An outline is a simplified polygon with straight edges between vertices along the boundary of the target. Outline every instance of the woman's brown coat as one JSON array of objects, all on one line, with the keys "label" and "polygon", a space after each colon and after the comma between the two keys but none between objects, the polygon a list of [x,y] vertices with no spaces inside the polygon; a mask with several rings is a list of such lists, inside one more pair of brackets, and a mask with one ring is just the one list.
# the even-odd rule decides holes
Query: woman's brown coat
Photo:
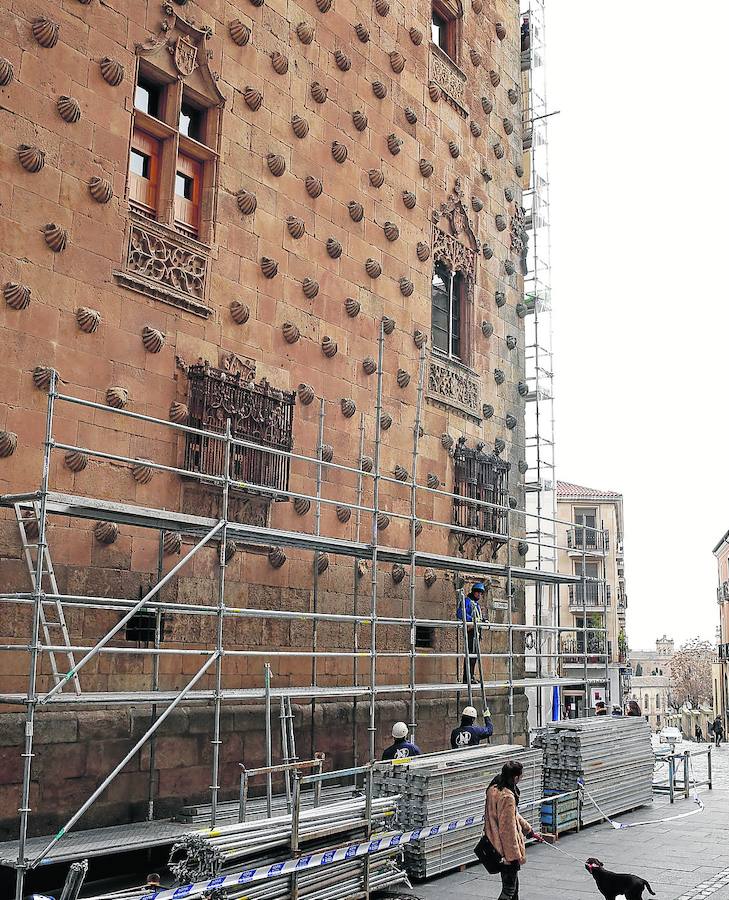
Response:
[{"label": "woman's brown coat", "polygon": [[487,791],[485,809],[485,833],[494,847],[507,863],[518,862],[522,865],[526,863],[525,836],[532,833],[532,827],[518,812],[515,795],[508,788],[500,789],[493,784]]}]

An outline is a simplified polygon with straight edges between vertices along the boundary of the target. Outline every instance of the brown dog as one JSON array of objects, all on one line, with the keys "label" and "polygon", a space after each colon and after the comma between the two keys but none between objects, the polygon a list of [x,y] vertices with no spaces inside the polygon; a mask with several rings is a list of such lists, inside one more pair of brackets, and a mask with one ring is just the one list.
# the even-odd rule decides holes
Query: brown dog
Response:
[{"label": "brown dog", "polygon": [[645,879],[631,874],[615,873],[606,870],[603,864],[599,859],[592,857],[587,859],[585,867],[593,877],[600,892],[606,900],[615,900],[619,896],[623,896],[628,900],[643,900],[643,892],[646,887],[651,895],[655,895],[649,883]]}]

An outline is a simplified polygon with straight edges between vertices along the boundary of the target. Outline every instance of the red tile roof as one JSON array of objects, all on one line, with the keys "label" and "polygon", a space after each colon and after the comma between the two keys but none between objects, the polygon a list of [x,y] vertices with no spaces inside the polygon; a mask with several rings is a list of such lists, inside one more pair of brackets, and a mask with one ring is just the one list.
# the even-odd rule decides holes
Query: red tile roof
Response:
[{"label": "red tile roof", "polygon": [[556,497],[573,497],[598,500],[615,500],[622,499],[622,494],[614,491],[596,489],[561,481],[557,481]]}]

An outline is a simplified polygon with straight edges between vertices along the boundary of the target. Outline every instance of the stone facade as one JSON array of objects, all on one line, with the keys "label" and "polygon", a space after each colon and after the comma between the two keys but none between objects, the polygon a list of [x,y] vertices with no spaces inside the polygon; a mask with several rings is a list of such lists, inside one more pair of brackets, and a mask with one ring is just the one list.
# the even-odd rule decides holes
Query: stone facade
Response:
[{"label": "stone facade", "polygon": [[[200,359],[227,370],[232,359],[276,392],[308,385],[317,400],[293,407],[293,450],[316,456],[320,398],[325,401],[324,441],[337,464],[359,465],[357,429],[361,417],[366,455],[374,453],[376,376],[362,362],[376,357],[381,318],[394,319],[382,359],[383,410],[393,423],[382,434],[382,473],[410,470],[419,365],[418,332],[431,336],[431,276],[435,259],[463,276],[460,362],[427,349],[418,481],[433,473],[451,491],[455,466],[442,435],[491,448],[501,438],[510,468],[509,491],[523,507],[524,407],[518,389],[524,366],[520,255],[521,112],[518,91],[520,62],[518,9],[511,0],[476,0],[457,16],[456,63],[429,41],[431,7],[413,2],[360,7],[346,0],[249,3],[68,2],[63,5],[0,1],[7,25],[0,39],[0,55],[11,63],[13,76],[0,90],[1,203],[0,300],[0,493],[33,490],[40,480],[47,397],[38,367],[55,367],[65,393],[167,420],[190,402],[186,366]],[[157,577],[159,534],[121,525],[115,541],[102,544],[90,522],[53,518],[48,538],[61,593],[134,599]],[[161,181],[154,214],[141,212],[128,171],[142,112],[135,110],[135,85],[144,75],[203,112],[206,125],[196,141],[182,135],[176,121],[152,123],[161,150],[160,177],[175,175],[184,148],[201,173],[194,229]],[[52,489],[124,503],[205,514],[218,503],[214,491],[169,472],[137,473],[126,463],[91,458],[81,469],[53,453]],[[185,460],[184,438],[168,428],[134,422],[114,414],[58,403],[55,440],[175,467]],[[240,548],[227,564],[226,599],[230,606],[308,611],[312,608],[313,560],[306,552],[286,549],[286,563],[274,569],[266,548]],[[311,625],[275,619],[229,618],[225,626],[226,646],[262,654],[225,658],[225,687],[261,686],[265,650],[311,648]],[[117,654],[98,656],[81,674],[85,691],[131,691],[150,687],[151,657]],[[367,608],[369,577],[340,556],[318,578],[318,610],[351,613],[356,582],[360,612]],[[217,547],[203,549],[162,593],[162,599],[195,605],[216,603]],[[239,494],[232,518],[312,532],[314,509],[299,517],[292,504]],[[166,620],[165,647],[208,650],[215,638],[211,618],[177,612]],[[0,524],[4,589],[30,589],[16,523],[6,509]],[[418,571],[416,603],[419,618],[450,618],[454,608],[453,581],[442,572],[431,586]],[[66,614],[73,643],[88,646],[119,620],[116,611],[69,607]],[[380,615],[408,616],[408,578],[396,585],[385,566],[380,573]],[[164,655],[160,663],[160,686],[180,689],[200,666],[202,657]],[[272,656],[274,684],[310,684],[310,658]],[[27,651],[0,655],[3,690],[22,693],[27,687]],[[28,607],[4,605],[0,641],[28,645]],[[331,469],[323,474],[323,496],[355,503],[356,475]],[[352,684],[353,659],[332,656],[318,663],[319,684]],[[456,660],[424,657],[417,662],[418,682],[455,680]],[[447,527],[424,525],[418,547],[455,556],[457,543]],[[351,625],[321,623],[319,650],[350,650]],[[409,485],[382,482],[381,506],[392,513],[409,513]],[[451,499],[423,493],[417,516],[451,523]],[[294,460],[286,489],[314,494],[316,466]],[[357,516],[343,523],[332,506],[324,506],[321,533],[354,539]],[[379,650],[408,650],[410,628],[390,625],[378,628]],[[379,657],[379,682],[408,683],[408,660]],[[379,538],[387,546],[409,546],[409,522],[394,517]],[[446,729],[430,712],[418,737],[426,747],[441,746]],[[79,805],[85,789],[79,782],[54,801],[59,812]],[[454,649],[454,633],[435,629],[433,650]],[[51,782],[40,748],[34,790]],[[230,749],[230,757],[260,764],[260,750]],[[17,780],[10,779],[4,809],[16,806]],[[37,684],[42,690],[51,684],[47,657]],[[513,600],[515,621],[524,621],[520,589]],[[514,728],[523,734],[526,713],[519,704]],[[173,758],[179,774],[199,761]],[[507,642],[494,634],[490,650],[497,653]],[[359,648],[368,648],[368,628],[360,629]],[[504,585],[494,581],[493,596],[503,597]]]}]

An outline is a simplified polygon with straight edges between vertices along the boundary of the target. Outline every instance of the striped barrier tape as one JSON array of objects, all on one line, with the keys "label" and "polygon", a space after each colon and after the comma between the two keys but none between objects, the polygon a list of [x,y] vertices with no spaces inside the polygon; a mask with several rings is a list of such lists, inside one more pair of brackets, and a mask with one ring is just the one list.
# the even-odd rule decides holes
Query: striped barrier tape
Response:
[{"label": "striped barrier tape", "polygon": [[232,888],[308,871],[318,868],[397,848],[422,839],[426,839],[483,823],[484,815],[468,817],[431,826],[427,825],[405,832],[387,832],[374,836],[370,840],[351,844],[332,850],[311,854],[261,867],[246,869],[240,872],[217,876],[203,882],[186,884],[175,888],[163,889],[143,894],[139,900],[190,900],[203,896],[205,892],[217,889]]},{"label": "striped barrier tape", "polygon": [[705,806],[699,795],[695,787],[694,794],[692,798],[697,808],[687,812],[653,820],[625,823],[615,821],[605,813],[587,789],[583,779],[578,779],[578,785],[584,793],[607,822],[616,830],[624,830],[632,828],[651,826],[665,823],[692,816],[705,810]]}]

